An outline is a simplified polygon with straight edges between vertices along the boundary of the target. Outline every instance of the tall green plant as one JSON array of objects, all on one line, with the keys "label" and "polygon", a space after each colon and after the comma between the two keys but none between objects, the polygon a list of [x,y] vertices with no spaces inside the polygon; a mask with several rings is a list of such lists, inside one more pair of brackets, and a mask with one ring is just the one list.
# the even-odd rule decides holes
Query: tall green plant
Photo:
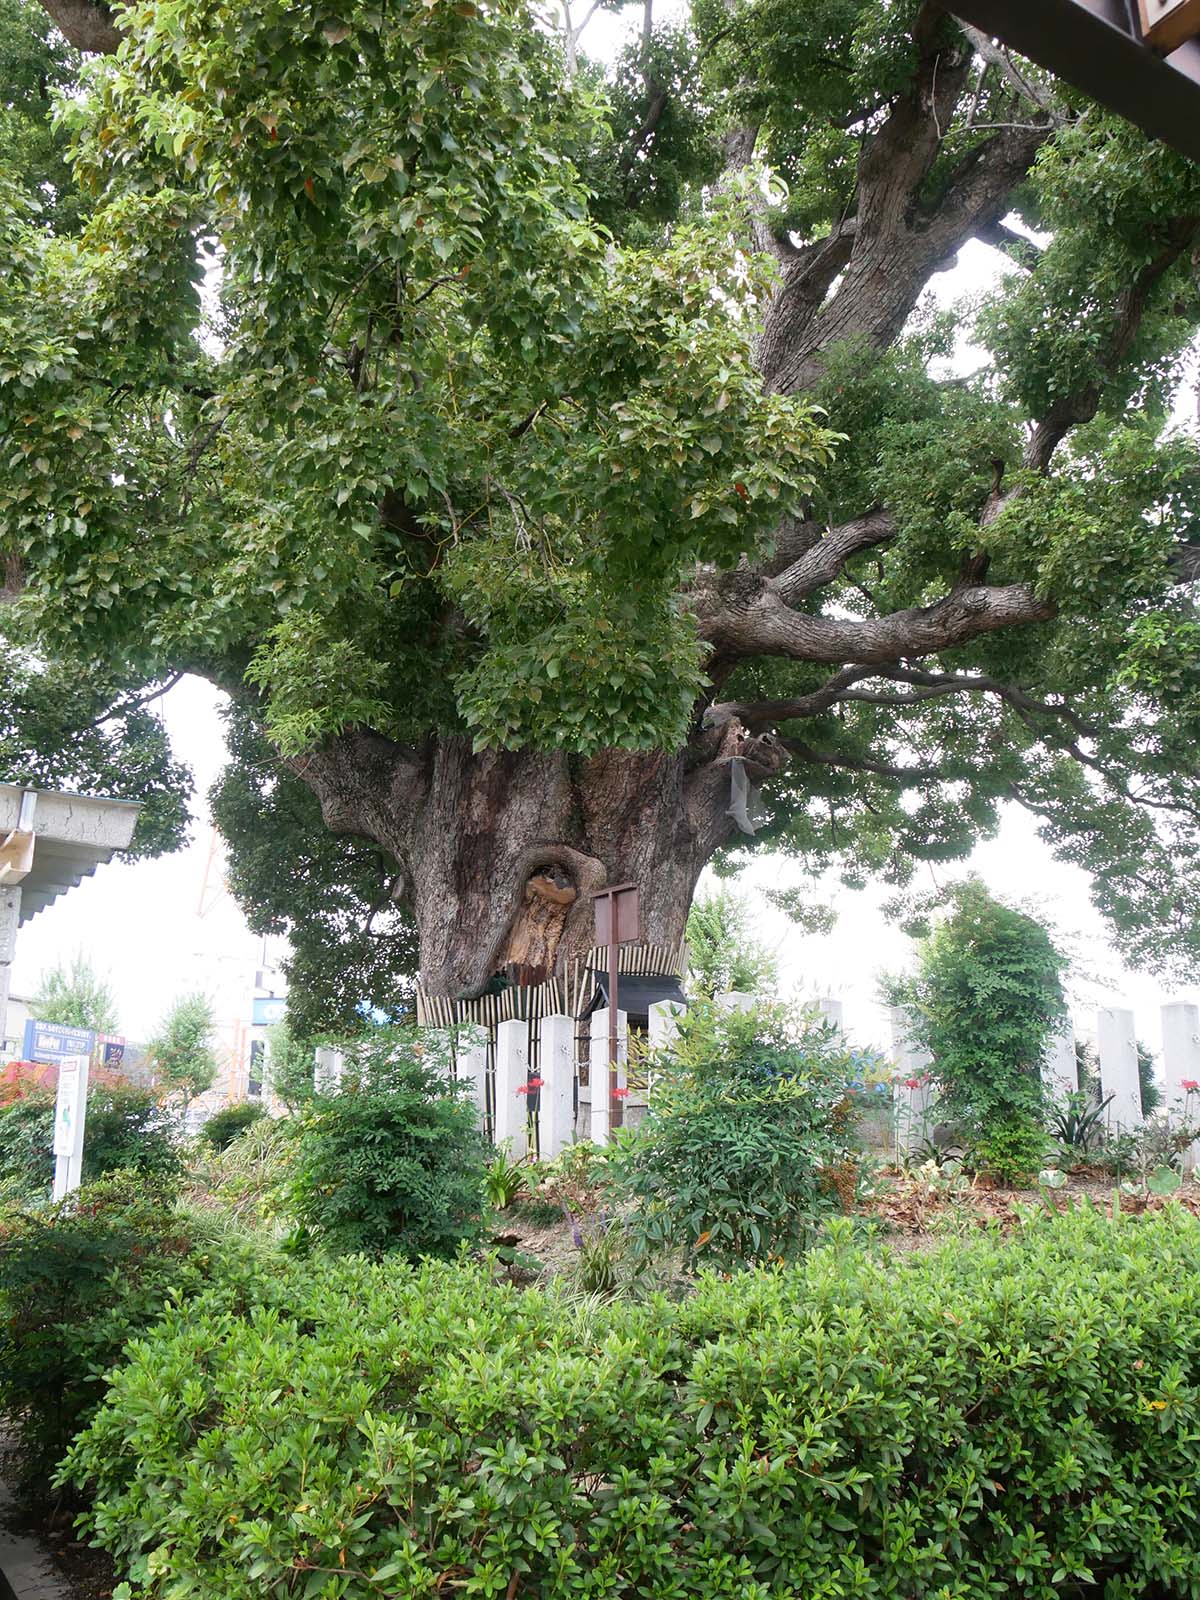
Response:
[{"label": "tall green plant", "polygon": [[29,1005],[29,1015],[37,1020],[113,1034],[118,1026],[115,998],[110,983],[98,974],[82,952],[77,952],[68,963],[58,963],[44,972]]},{"label": "tall green plant", "polygon": [[696,1003],[682,1019],[674,1043],[649,1061],[655,1084],[645,1121],[615,1154],[611,1170],[616,1192],[629,1208],[628,1222],[638,1253],[679,1252],[686,1267],[711,1264],[730,1270],[759,1261],[796,1256],[810,1244],[822,1219],[853,1194],[855,1167],[851,1081],[859,1075],[855,1059],[834,1027],[811,1012],[767,1004],[749,1012],[727,1011],[711,1003]]},{"label": "tall green plant", "polygon": [[394,1252],[410,1258],[453,1255],[464,1241],[477,1238],[482,1228],[486,1158],[474,1107],[416,1029],[388,1028],[367,1036],[348,1048],[345,1075],[338,1093],[314,1095],[303,1118],[290,1197],[297,1222],[319,1243],[333,1252],[381,1255]]},{"label": "tall green plant", "polygon": [[778,977],[778,958],[750,934],[750,907],[745,898],[725,887],[694,902],[687,920],[687,938],[689,957],[689,982],[693,991],[710,998],[723,993],[736,991],[766,996],[773,991]]},{"label": "tall green plant", "polygon": [[1038,1169],[1048,1108],[1040,1068],[1052,1029],[1066,1009],[1061,982],[1066,963],[1045,929],[1029,916],[996,900],[979,880],[971,879],[951,891],[951,915],[921,943],[916,976],[888,984],[888,997],[905,1012],[910,1039],[931,1053],[942,1115],[959,1126],[976,1164],[1010,1180]]},{"label": "tall green plant", "polygon": [[311,1099],[314,1092],[314,1047],[295,1038],[289,1022],[285,1020],[268,1027],[266,1042],[266,1082],[272,1094],[288,1109],[294,1111]]},{"label": "tall green plant", "polygon": [[147,1047],[147,1053],[153,1063],[157,1084],[169,1095],[177,1097],[185,1115],[191,1101],[208,1090],[215,1080],[217,1067],[214,1045],[215,1023],[211,1004],[203,994],[195,993],[178,999],[165,1016],[158,1033]]}]

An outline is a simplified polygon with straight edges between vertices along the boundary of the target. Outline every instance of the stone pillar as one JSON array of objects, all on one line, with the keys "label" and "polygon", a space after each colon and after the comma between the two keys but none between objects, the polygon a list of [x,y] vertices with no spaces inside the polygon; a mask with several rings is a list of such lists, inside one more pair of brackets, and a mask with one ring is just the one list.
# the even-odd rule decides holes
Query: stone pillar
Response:
[{"label": "stone pillar", "polygon": [[[10,989],[11,971],[15,955],[16,937],[20,914],[21,890],[18,886],[6,887],[0,886],[0,1047],[6,1036],[7,1008]],[[20,1055],[19,1040],[13,1057]]]},{"label": "stone pillar", "polygon": [[[1190,1091],[1183,1086],[1188,1083],[1200,1084],[1200,1007],[1183,1002],[1165,1004],[1161,1009],[1164,1071],[1166,1083],[1166,1113],[1174,1126],[1200,1126],[1200,1088]],[[1185,1172],[1193,1172],[1200,1161],[1200,1141],[1196,1141],[1183,1153],[1182,1164]]]},{"label": "stone pillar", "polygon": [[497,1027],[495,1065],[495,1105],[493,1123],[493,1140],[497,1146],[507,1145],[512,1159],[522,1159],[527,1153],[528,1095],[525,1091],[529,1072],[528,1023],[520,1018],[501,1022]]},{"label": "stone pillar", "polygon": [[754,1009],[757,1003],[757,996],[748,992],[732,991],[715,997],[718,1006],[726,1010],[746,1012]]},{"label": "stone pillar", "polygon": [[1109,1127],[1119,1131],[1135,1131],[1143,1122],[1140,1093],[1134,1013],[1130,1010],[1114,1007],[1104,1007],[1097,1012],[1097,1037],[1102,1093],[1103,1097],[1113,1096],[1107,1112]]},{"label": "stone pillar", "polygon": [[891,1007],[890,1012],[893,1052],[899,1079],[894,1088],[893,1103],[897,1155],[900,1159],[915,1154],[930,1139],[932,1132],[930,1116],[933,1097],[932,1087],[928,1084],[913,1085],[928,1074],[932,1060],[927,1052],[912,1044],[908,1036],[908,1023],[901,1008]]},{"label": "stone pillar", "polygon": [[340,1088],[344,1069],[344,1054],[331,1046],[320,1046],[315,1049],[314,1064],[314,1089],[319,1094],[325,1095],[337,1093]]},{"label": "stone pillar", "polygon": [[1056,1101],[1067,1095],[1077,1092],[1079,1086],[1074,1027],[1070,1016],[1064,1016],[1056,1026],[1048,1042],[1041,1069],[1043,1085],[1052,1099]]},{"label": "stone pillar", "polygon": [[[611,1122],[609,1042],[609,1013],[606,1007],[593,1013],[590,1020],[589,1075],[591,1102],[591,1117],[590,1138],[595,1144],[608,1144],[611,1134]],[[626,1066],[628,1041],[626,1012],[617,1011],[618,1051],[617,1083],[621,1089],[627,1086]]]},{"label": "stone pillar", "polygon": [[678,1029],[678,1017],[684,1013],[686,1008],[678,1002],[668,1001],[653,1002],[649,1007],[649,1023],[648,1034],[650,1047],[655,1050],[669,1048],[676,1036]]},{"label": "stone pillar", "polygon": [[820,997],[814,1002],[816,1010],[823,1018],[836,1026],[839,1030],[843,1030],[844,1006],[842,1001],[835,997]]},{"label": "stone pillar", "polygon": [[455,1042],[455,1065],[456,1077],[459,1082],[470,1087],[472,1101],[475,1107],[480,1128],[486,1131],[487,1117],[487,1071],[488,1041],[486,1032],[482,1028],[472,1027],[460,1030]]},{"label": "stone pillar", "polygon": [[539,1074],[543,1081],[539,1094],[539,1154],[543,1160],[551,1160],[572,1142],[574,1129],[575,1039],[576,1024],[571,1017],[559,1014],[542,1017],[540,1024]]}]

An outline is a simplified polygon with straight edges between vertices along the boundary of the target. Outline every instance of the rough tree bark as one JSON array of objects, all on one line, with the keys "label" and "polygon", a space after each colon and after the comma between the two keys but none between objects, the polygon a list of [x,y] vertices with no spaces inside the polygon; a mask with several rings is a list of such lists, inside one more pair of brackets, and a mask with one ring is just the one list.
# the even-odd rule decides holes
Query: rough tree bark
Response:
[{"label": "rough tree bark", "polygon": [[429,993],[462,998],[478,994],[496,971],[515,968],[529,982],[549,975],[592,945],[593,891],[609,883],[636,882],[642,890],[643,937],[650,943],[673,944],[680,939],[698,876],[730,829],[731,760],[740,756],[752,781],[763,782],[783,766],[787,754],[774,740],[748,735],[734,718],[700,733],[686,751],[676,753],[609,751],[585,761],[557,752],[473,752],[465,739],[439,739],[420,749],[405,749],[374,737],[353,733],[292,764],[318,795],[326,825],[376,841],[400,866],[393,892],[412,906],[420,932],[422,982]]}]

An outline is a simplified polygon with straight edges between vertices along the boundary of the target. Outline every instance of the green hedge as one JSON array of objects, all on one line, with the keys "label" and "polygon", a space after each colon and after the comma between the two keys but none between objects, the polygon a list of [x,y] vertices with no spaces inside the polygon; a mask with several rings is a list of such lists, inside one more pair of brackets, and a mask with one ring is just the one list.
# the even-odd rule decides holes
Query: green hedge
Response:
[{"label": "green hedge", "polygon": [[1008,1243],[986,1235],[929,1255],[879,1262],[838,1240],[796,1268],[703,1279],[688,1301],[594,1304],[499,1285],[483,1267],[341,1261],[272,1285],[273,1304],[239,1317],[198,1302],[169,1313],[115,1374],[107,1402],[74,1450],[69,1469],[96,1494],[92,1531],[131,1568],[131,1594],[238,1600],[326,1596],[652,1597],[656,1600],[831,1600],[860,1595],[950,1600],[1091,1595],[1112,1599],[1200,1595],[1200,1226],[1181,1212],[1113,1224],[1084,1212],[1028,1221]]},{"label": "green hedge", "polygon": [[126,1340],[155,1323],[169,1299],[177,1302],[203,1291],[210,1307],[217,1292],[232,1304],[241,1291],[258,1304],[274,1257],[250,1236],[222,1228],[220,1221],[178,1209],[169,1180],[124,1170],[84,1186],[61,1203],[30,1212],[0,1210],[0,1414],[6,1415],[21,1447],[23,1479],[41,1491],[74,1436],[105,1395],[104,1372],[118,1360]]}]

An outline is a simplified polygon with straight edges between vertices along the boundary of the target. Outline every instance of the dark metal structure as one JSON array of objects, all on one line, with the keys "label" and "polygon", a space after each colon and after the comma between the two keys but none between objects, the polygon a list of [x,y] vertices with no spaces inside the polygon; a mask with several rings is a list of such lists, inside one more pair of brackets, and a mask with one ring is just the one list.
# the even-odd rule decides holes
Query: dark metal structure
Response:
[{"label": "dark metal structure", "polygon": [[1200,39],[1192,37],[1164,57],[1145,41],[1138,0],[952,0],[946,9],[1047,69],[1190,158],[1200,161]]}]

